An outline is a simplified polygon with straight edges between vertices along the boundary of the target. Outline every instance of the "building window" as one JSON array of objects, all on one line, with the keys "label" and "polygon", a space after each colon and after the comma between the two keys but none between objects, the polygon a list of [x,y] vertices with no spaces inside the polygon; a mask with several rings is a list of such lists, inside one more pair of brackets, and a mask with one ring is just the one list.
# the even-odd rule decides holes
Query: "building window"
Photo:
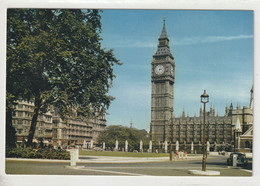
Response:
[{"label": "building window", "polygon": [[19,104],[18,105],[18,109],[23,109],[23,105]]},{"label": "building window", "polygon": [[247,141],[245,143],[245,148],[250,148],[250,143],[251,142]]},{"label": "building window", "polygon": [[18,116],[21,117],[23,117],[23,112],[18,112]]},{"label": "building window", "polygon": [[22,133],[22,129],[18,129],[17,131],[19,135],[20,134]]}]

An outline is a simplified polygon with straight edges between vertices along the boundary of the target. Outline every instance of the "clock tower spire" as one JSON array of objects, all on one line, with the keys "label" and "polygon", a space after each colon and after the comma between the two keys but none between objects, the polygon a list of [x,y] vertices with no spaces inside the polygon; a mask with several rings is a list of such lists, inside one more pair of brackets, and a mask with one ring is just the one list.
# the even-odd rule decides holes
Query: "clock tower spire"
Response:
[{"label": "clock tower spire", "polygon": [[167,38],[168,40],[168,38],[165,26],[165,16],[163,21],[164,21],[162,32],[160,36],[160,39]]},{"label": "clock tower spire", "polygon": [[175,65],[174,58],[170,51],[169,40],[166,29],[165,24],[165,17],[164,19],[163,28],[161,34],[158,39],[158,44],[156,53],[153,55],[153,59],[151,64],[152,68],[151,77],[152,88],[151,103],[151,122],[150,127],[153,140],[158,140],[162,142],[168,140],[167,131],[167,126],[170,119],[173,111],[174,84],[175,80]]}]

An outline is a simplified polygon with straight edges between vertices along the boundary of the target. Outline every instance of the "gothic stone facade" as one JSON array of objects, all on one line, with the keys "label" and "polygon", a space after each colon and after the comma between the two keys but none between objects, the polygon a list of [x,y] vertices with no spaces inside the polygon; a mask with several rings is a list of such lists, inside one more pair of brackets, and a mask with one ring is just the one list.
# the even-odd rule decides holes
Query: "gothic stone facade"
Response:
[{"label": "gothic stone facade", "polygon": [[[153,57],[151,65],[152,67],[151,79],[152,85],[151,118],[150,131],[153,141],[156,141],[162,144],[172,139],[173,145],[178,141],[180,146],[180,150],[185,150],[189,151],[192,143],[196,151],[196,148],[199,152],[202,148],[203,112],[201,107],[200,111],[200,115],[198,116],[189,117],[184,111],[180,117],[171,117],[173,110],[173,101],[175,77],[174,73],[175,69],[175,62],[169,47],[169,38],[168,38],[164,23],[162,32],[159,38],[159,42],[157,50]],[[238,150],[242,148],[247,151],[252,151],[252,136],[253,114],[252,100],[253,92],[253,88],[251,91],[251,99],[250,106],[245,106],[241,109],[238,105],[236,109],[234,109],[232,104],[226,108],[224,116],[219,116],[215,114],[215,110],[211,107],[209,112],[207,112],[206,121],[206,139],[210,144],[211,150],[231,150],[235,148]],[[241,133],[236,133],[235,126],[238,117],[242,129]],[[160,144],[158,148],[160,149]]]},{"label": "gothic stone facade", "polygon": [[[190,117],[184,113],[179,117],[174,117],[172,123],[170,121],[167,126],[170,132],[172,126],[173,134],[172,138],[174,143],[179,142],[180,146],[180,150],[184,150],[189,151],[191,143],[193,143],[195,148],[198,152],[201,150],[203,139],[203,113],[201,108],[200,112],[200,116],[196,117],[197,116]],[[223,116],[219,116],[214,114],[214,109],[211,108],[209,112],[206,113],[206,132],[205,136],[206,140],[211,144],[211,150],[219,150],[218,146],[225,150],[231,150],[233,142],[232,138],[232,121],[231,110]],[[170,140],[171,138],[169,131],[166,139]]]},{"label": "gothic stone facade", "polygon": [[[211,107],[209,112],[206,113],[206,139],[210,144],[211,151],[217,151],[222,150],[231,151],[252,152],[253,118],[253,109],[249,106],[244,106],[242,109],[238,106],[234,109],[231,102],[230,107],[226,107],[226,111],[224,116],[219,116],[215,114],[214,108]],[[172,138],[174,145],[178,141],[180,145],[180,150],[190,151],[191,143],[194,143],[194,148],[198,150],[198,152],[201,150],[203,138],[203,113],[201,108],[199,117],[194,116],[190,117],[183,112],[181,116],[172,118],[172,122],[168,122],[167,127],[168,132],[167,134],[166,141],[170,141]],[[238,121],[242,132],[237,132],[235,126]],[[173,130],[172,137],[171,136],[171,130]]]}]

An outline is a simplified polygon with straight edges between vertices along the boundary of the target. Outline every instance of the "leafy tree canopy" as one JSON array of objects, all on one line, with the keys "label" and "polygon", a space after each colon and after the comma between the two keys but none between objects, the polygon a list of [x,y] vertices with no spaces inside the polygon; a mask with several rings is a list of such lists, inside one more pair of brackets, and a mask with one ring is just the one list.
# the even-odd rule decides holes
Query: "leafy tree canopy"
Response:
[{"label": "leafy tree canopy", "polygon": [[105,142],[107,147],[111,147],[114,148],[116,140],[118,140],[119,146],[120,148],[124,148],[125,146],[125,141],[127,140],[129,145],[129,149],[135,150],[139,150],[140,142],[141,139],[143,142],[144,147],[148,148],[149,140],[150,139],[145,130],[139,130],[134,128],[130,128],[122,126],[114,125],[112,125],[107,127],[106,128],[104,131],[102,131],[98,138],[98,143],[100,143]]},{"label": "leafy tree canopy", "polygon": [[[106,50],[101,48],[101,34],[100,10],[81,10],[75,9],[71,10],[65,9],[8,9],[7,20],[7,94],[8,92],[7,102],[14,100],[20,97],[29,100],[34,100],[35,108],[31,126],[36,125],[37,117],[40,112],[46,112],[50,105],[57,107],[62,117],[71,116],[73,109],[79,115],[87,116],[93,109],[105,110],[109,107],[112,97],[107,94],[109,89],[112,85],[112,81],[115,76],[113,72],[113,66],[120,63],[115,57],[112,50]],[[32,126],[29,133],[34,133]]]}]

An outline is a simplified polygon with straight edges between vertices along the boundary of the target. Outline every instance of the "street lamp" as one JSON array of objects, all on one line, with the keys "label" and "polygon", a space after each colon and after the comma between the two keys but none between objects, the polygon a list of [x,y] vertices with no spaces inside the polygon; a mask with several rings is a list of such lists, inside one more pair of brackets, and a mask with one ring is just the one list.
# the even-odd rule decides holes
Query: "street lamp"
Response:
[{"label": "street lamp", "polygon": [[206,132],[205,128],[206,112],[206,103],[210,102],[209,101],[209,96],[206,92],[206,90],[204,90],[204,92],[201,96],[201,103],[204,103],[204,107],[203,120],[203,152],[202,167],[202,171],[206,171],[206,155],[205,144],[206,146],[205,139],[205,130]]},{"label": "street lamp", "polygon": [[171,116],[170,121],[171,119],[170,128],[170,158],[169,156],[171,162],[172,160],[172,150],[173,136],[173,115],[171,112]]}]

